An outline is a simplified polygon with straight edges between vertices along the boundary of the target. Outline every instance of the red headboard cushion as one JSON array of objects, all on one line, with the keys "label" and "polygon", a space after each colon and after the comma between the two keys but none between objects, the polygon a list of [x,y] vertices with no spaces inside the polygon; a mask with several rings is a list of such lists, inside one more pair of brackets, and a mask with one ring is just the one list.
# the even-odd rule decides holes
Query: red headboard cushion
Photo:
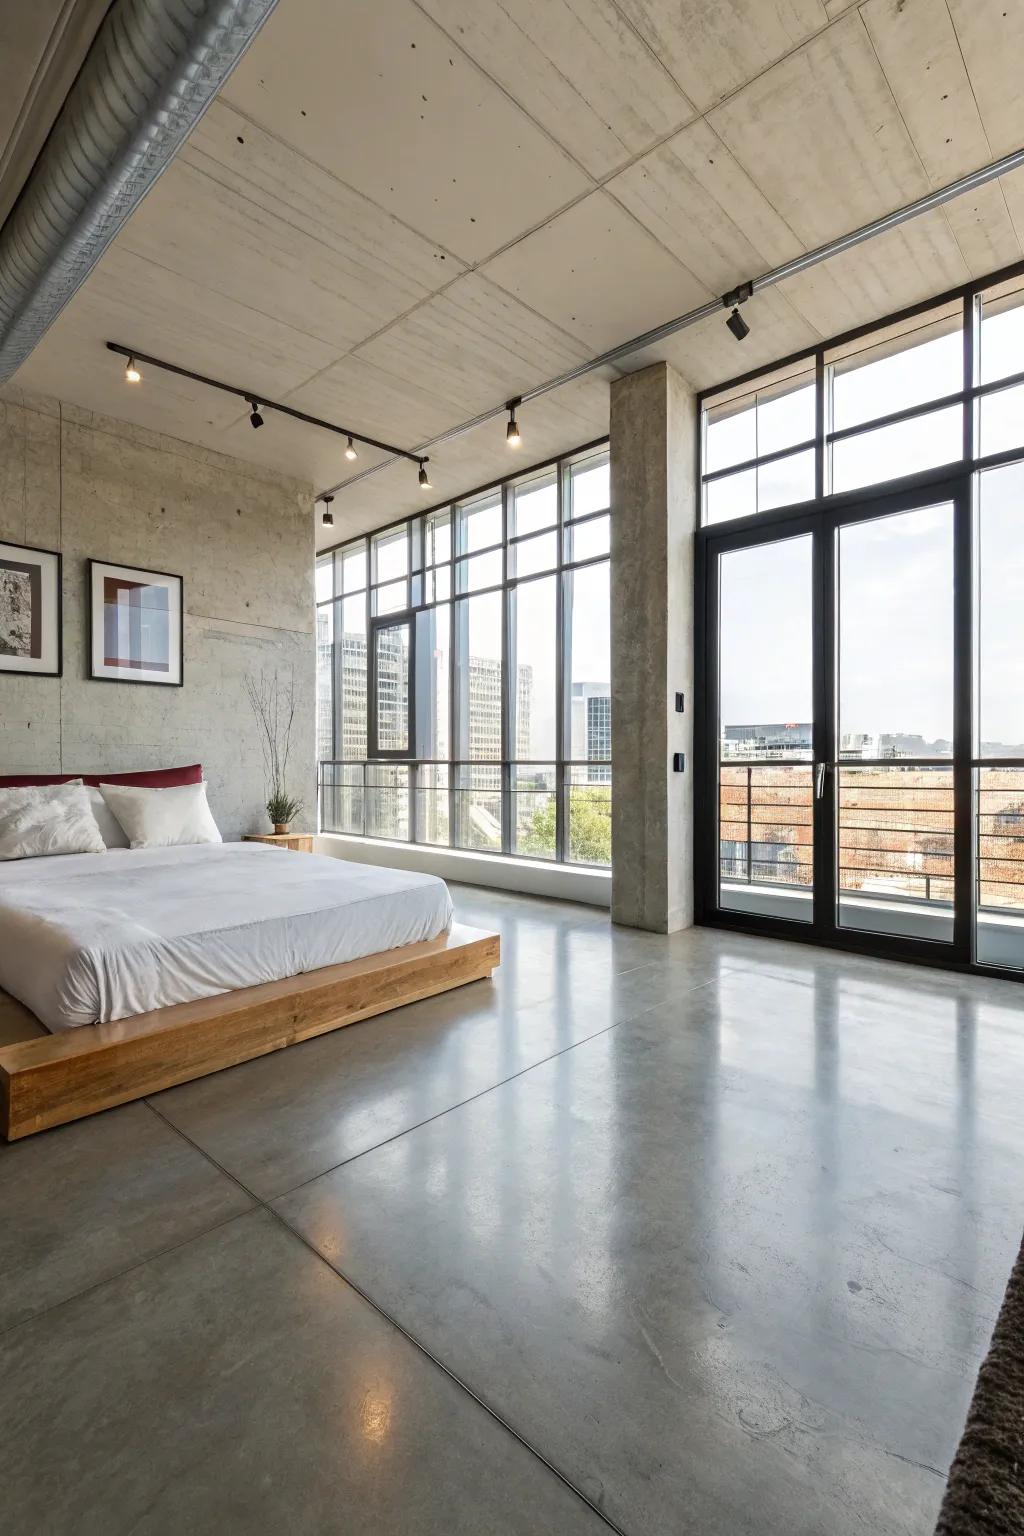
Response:
[{"label": "red headboard cushion", "polygon": [[202,764],[195,764],[176,768],[134,772],[108,773],[96,775],[66,774],[33,774],[0,776],[0,788],[24,787],[65,783],[76,778],[83,778],[86,784],[95,786],[103,782],[136,787],[163,788],[200,783],[203,777]]}]

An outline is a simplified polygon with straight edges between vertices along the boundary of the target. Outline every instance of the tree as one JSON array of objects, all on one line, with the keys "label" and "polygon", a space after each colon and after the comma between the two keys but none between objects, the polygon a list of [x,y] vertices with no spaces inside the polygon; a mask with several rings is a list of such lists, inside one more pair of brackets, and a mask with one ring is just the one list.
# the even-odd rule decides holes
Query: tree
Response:
[{"label": "tree", "polygon": [[[575,862],[609,865],[611,861],[611,786],[581,786],[573,788],[569,797],[569,857]],[[518,848],[521,853],[550,857],[555,853],[555,796],[549,796],[519,833]]]}]

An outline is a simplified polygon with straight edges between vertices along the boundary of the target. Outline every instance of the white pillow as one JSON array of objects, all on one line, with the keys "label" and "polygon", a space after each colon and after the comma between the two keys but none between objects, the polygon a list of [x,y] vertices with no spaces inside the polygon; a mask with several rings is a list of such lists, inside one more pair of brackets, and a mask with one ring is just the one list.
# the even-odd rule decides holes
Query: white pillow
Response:
[{"label": "white pillow", "polygon": [[106,848],[128,849],[129,842],[120,824],[107,805],[99,788],[94,786],[86,786],[91,811],[98,826]]},{"label": "white pillow", "polygon": [[54,855],[105,851],[105,844],[90,807],[88,795],[81,779],[57,785],[43,785],[0,789],[0,861]]},{"label": "white pillow", "polygon": [[222,842],[222,838],[207,804],[206,783],[163,788],[125,786],[101,783],[100,788],[103,798],[123,829],[133,849]]}]

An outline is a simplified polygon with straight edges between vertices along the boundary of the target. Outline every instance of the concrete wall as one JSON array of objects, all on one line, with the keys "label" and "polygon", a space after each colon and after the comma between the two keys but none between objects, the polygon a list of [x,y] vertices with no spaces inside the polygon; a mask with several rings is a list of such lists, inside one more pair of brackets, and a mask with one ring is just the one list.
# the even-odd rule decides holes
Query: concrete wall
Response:
[{"label": "concrete wall", "polygon": [[[306,802],[301,826],[315,827],[315,666],[311,487],[217,453],[45,398],[20,397],[20,403],[0,400],[0,539],[63,551],[64,675],[61,679],[0,675],[0,771],[99,772],[204,762],[213,812],[226,839],[265,827],[262,761],[255,726],[243,687],[245,676],[261,670],[295,676],[298,705],[289,788]],[[184,577],[184,687],[178,688],[89,681],[86,582],[88,557],[178,573]]]},{"label": "concrete wall", "polygon": [[[692,734],[694,667],[693,624],[693,553],[696,522],[696,466],[695,401],[692,391],[669,365],[660,363],[617,380],[611,388],[611,495],[612,507],[611,594],[613,849],[612,916],[615,922],[662,932],[674,931],[693,922],[693,791]],[[685,753],[685,772],[673,772],[673,754]],[[675,712],[675,692],[685,694],[685,712]]]}]

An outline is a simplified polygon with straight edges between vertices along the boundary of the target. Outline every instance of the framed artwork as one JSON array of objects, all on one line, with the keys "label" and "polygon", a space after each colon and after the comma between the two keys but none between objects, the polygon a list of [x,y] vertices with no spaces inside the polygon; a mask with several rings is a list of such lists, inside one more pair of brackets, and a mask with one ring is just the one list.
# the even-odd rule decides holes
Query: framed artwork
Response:
[{"label": "framed artwork", "polygon": [[89,560],[91,678],[97,680],[181,686],[183,681],[183,579],[176,575]]},{"label": "framed artwork", "polygon": [[32,674],[59,677],[62,669],[62,596],[61,555],[55,552],[0,542],[0,673]]}]

